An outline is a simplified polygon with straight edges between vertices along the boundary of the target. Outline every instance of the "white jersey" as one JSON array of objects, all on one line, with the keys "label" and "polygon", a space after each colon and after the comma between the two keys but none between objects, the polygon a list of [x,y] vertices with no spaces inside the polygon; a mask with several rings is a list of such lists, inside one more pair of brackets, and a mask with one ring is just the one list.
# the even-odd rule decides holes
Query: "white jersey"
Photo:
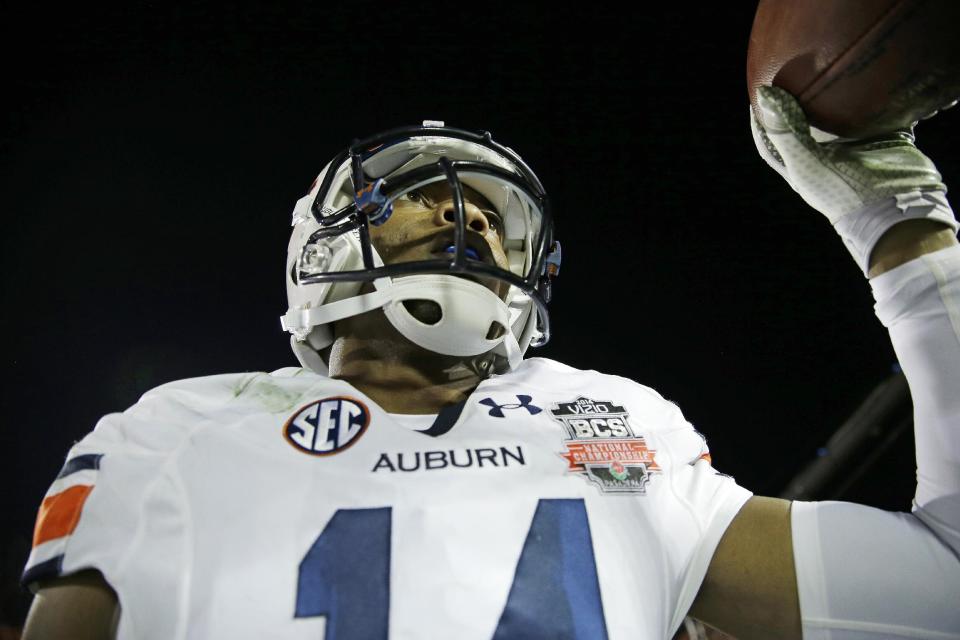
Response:
[{"label": "white jersey", "polygon": [[43,502],[24,579],[27,583],[92,567],[100,570],[118,594],[122,610],[120,638],[450,638],[668,638],[677,629],[695,597],[722,533],[751,494],[711,468],[706,444],[673,403],[633,381],[535,358],[508,374],[487,378],[463,404],[426,418],[391,416],[351,385],[300,369],[206,377],[170,383],[151,391],[125,413],[108,415],[74,448]]}]

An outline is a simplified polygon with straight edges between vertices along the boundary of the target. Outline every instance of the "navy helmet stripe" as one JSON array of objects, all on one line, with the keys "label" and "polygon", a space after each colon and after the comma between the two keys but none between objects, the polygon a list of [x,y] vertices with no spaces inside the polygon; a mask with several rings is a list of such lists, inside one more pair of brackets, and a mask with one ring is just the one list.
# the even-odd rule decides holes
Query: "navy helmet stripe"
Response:
[{"label": "navy helmet stripe", "polygon": [[99,469],[100,461],[104,454],[83,454],[72,458],[66,461],[66,462],[57,476],[57,480],[63,478],[83,470],[90,469]]}]

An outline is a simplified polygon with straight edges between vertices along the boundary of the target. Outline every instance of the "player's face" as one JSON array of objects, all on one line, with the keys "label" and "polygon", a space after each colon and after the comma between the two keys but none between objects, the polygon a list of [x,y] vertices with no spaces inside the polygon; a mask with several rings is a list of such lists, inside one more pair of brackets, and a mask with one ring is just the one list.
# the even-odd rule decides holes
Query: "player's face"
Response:
[{"label": "player's face", "polygon": [[[385,264],[451,257],[454,245],[455,216],[453,195],[449,183],[440,181],[409,192],[394,202],[394,210],[389,220],[381,226],[369,228],[372,241]],[[491,203],[475,190],[463,185],[468,256],[505,269],[510,268],[503,246],[503,222]],[[497,280],[484,278],[479,281],[502,297],[508,289],[508,285]]]}]

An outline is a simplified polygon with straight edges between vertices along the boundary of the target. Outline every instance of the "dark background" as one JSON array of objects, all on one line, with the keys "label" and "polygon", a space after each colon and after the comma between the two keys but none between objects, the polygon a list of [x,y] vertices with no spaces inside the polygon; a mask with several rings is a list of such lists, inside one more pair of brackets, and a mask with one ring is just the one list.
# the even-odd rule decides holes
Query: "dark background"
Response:
[{"label": "dark background", "polygon": [[[744,63],[755,4],[745,3],[651,4],[632,10],[460,4],[332,4],[264,10],[229,3],[213,9],[134,4],[117,13],[41,8],[10,18],[2,28],[4,105],[0,138],[4,299],[3,472],[4,621],[15,624],[28,600],[10,586],[26,558],[35,510],[71,444],[90,430],[101,415],[128,407],[147,389],[173,379],[227,372],[274,369],[296,363],[278,321],[286,309],[283,268],[292,207],[324,164],[354,138],[429,118],[466,129],[485,129],[521,154],[539,175],[552,199],[565,259],[552,306],[554,341],[529,353],[636,379],[672,399],[710,440],[716,466],[759,494],[777,495],[877,383],[889,376],[895,359],[885,331],[873,315],[870,287],[825,219],[810,208],[756,155],[749,129]],[[909,433],[845,497],[886,508],[907,509],[915,482]],[[918,146],[936,161],[947,183],[960,184],[960,163],[949,147],[960,125],[954,112],[917,126]]]}]

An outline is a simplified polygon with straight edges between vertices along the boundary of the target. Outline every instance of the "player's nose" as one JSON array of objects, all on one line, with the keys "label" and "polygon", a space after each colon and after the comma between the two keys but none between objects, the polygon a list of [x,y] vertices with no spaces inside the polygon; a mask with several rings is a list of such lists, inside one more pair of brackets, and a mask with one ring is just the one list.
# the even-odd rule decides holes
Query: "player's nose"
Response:
[{"label": "player's nose", "polygon": [[[464,201],[465,224],[467,228],[483,235],[489,230],[489,221],[480,209],[468,201]],[[455,207],[453,199],[441,203],[434,212],[434,222],[439,226],[453,226],[455,223]]]}]

